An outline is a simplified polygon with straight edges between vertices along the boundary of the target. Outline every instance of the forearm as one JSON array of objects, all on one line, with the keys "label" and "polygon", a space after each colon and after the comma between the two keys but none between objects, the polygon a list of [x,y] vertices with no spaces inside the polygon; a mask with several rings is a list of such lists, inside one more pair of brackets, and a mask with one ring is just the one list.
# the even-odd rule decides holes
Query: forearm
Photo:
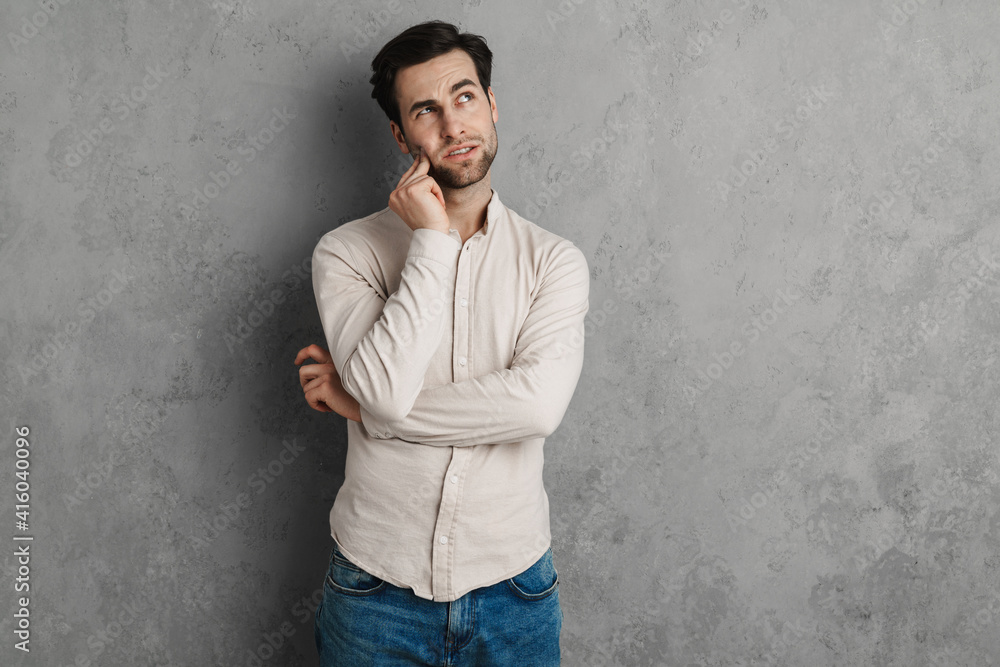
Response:
[{"label": "forearm", "polygon": [[404,418],[383,420],[361,408],[362,423],[372,435],[431,446],[471,446],[483,444],[507,444],[549,436],[560,424],[570,402],[582,371],[583,359],[583,329],[581,325],[573,345],[559,343],[560,356],[523,366],[498,371],[466,381],[425,388],[420,392],[408,414]]},{"label": "forearm", "polygon": [[[437,404],[448,391],[435,392],[435,388],[427,391],[434,397],[423,404],[419,398],[410,413],[404,419],[384,421],[385,429],[380,435],[417,444],[437,446],[471,446],[483,444],[507,444],[548,437],[557,427],[568,404],[542,404],[537,397],[519,397],[505,392],[500,400],[488,399],[487,392],[491,389],[505,389],[506,383],[502,380],[493,383],[489,379],[473,387],[469,395],[477,396],[476,402],[487,406],[484,411],[467,408],[464,400],[451,404],[463,406],[454,412],[441,410]],[[444,387],[458,387],[458,383]],[[362,425],[366,422],[362,411]]]},{"label": "forearm", "polygon": [[546,437],[558,427],[571,399],[582,371],[584,355],[584,320],[589,308],[589,273],[586,261],[579,249],[567,242],[554,254],[519,331],[510,367],[467,380],[422,389],[405,414],[388,418],[371,412],[362,400],[362,422],[370,433],[422,444],[445,446],[469,446],[483,444],[504,444]]},{"label": "forearm", "polygon": [[[342,264],[328,261],[329,269],[320,261],[314,263],[318,305],[331,352],[345,390],[366,409],[382,419],[398,418],[408,412],[420,391],[427,368],[444,332],[444,306],[453,300],[455,261],[461,246],[456,240],[435,230],[418,229],[414,233],[397,290],[384,302],[371,292],[370,285],[359,286],[359,276],[344,275]],[[341,242],[330,241],[332,252],[349,253]]]}]

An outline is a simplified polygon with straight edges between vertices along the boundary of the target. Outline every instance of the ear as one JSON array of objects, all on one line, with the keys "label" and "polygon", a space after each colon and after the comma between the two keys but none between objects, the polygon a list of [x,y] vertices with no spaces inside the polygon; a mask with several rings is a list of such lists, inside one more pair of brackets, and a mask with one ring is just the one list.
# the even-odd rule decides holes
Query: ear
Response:
[{"label": "ear", "polygon": [[490,101],[491,108],[493,121],[495,124],[498,120],[498,112],[494,96],[491,85],[487,90]]},{"label": "ear", "polygon": [[406,143],[405,136],[402,130],[402,128],[393,121],[390,121],[390,130],[400,149],[403,154],[409,154],[409,149]]}]

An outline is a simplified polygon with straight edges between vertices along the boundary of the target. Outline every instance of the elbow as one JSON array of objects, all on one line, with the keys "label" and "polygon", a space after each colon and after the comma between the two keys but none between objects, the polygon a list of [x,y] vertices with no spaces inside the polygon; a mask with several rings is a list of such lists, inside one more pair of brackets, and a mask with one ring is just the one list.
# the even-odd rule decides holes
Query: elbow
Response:
[{"label": "elbow", "polygon": [[388,392],[385,393],[374,391],[369,393],[362,392],[355,396],[359,404],[363,405],[368,412],[378,420],[383,423],[395,422],[403,419],[412,411],[413,401],[406,401]]},{"label": "elbow", "polygon": [[535,429],[539,438],[548,438],[551,434],[555,432],[561,423],[566,409],[555,410],[551,405],[546,405],[546,401],[536,401]]},{"label": "elbow", "polygon": [[376,402],[374,403],[365,404],[365,409],[381,423],[386,424],[397,422],[405,417],[407,413],[391,409],[385,409],[385,402]]},{"label": "elbow", "polygon": [[[542,384],[534,394],[531,403],[531,410],[534,415],[534,424],[541,437],[546,438],[556,431],[563,421],[575,392],[576,379],[575,378],[572,387]],[[575,377],[579,378],[579,371]]]},{"label": "elbow", "polygon": [[384,423],[396,422],[402,420],[408,415],[412,408],[412,402],[408,404],[402,401],[388,398],[374,400],[367,409],[372,414],[378,419]]},{"label": "elbow", "polygon": [[349,394],[375,418],[383,423],[400,420],[406,417],[412,409],[416,396],[402,396],[400,391],[389,383],[381,386],[365,379],[369,376],[364,373],[356,373],[354,356],[345,364],[341,377],[341,383],[345,391]]},{"label": "elbow", "polygon": [[533,437],[546,438],[556,431],[561,424],[568,409],[575,387],[567,392],[566,387],[544,382],[529,381],[530,390],[525,392],[523,396],[524,413],[527,417],[527,425],[533,433]]}]

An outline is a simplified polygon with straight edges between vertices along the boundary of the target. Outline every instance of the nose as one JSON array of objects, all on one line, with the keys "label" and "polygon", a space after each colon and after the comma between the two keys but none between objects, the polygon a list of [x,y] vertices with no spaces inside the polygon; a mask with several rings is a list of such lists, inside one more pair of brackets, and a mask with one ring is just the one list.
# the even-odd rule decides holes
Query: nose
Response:
[{"label": "nose", "polygon": [[441,132],[442,138],[446,139],[459,137],[465,134],[464,125],[458,113],[454,110],[450,109],[445,109],[442,114],[442,123]]}]

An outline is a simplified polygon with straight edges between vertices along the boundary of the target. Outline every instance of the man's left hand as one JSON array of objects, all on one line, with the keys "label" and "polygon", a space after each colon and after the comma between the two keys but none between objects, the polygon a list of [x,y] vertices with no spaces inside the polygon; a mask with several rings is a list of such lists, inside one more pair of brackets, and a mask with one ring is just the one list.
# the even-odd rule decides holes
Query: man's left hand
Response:
[{"label": "man's left hand", "polygon": [[322,412],[334,412],[348,419],[361,423],[360,405],[356,399],[345,391],[328,350],[314,344],[300,350],[295,359],[295,365],[299,366],[309,358],[318,363],[301,366],[299,370],[300,382],[307,402],[312,408]]}]

